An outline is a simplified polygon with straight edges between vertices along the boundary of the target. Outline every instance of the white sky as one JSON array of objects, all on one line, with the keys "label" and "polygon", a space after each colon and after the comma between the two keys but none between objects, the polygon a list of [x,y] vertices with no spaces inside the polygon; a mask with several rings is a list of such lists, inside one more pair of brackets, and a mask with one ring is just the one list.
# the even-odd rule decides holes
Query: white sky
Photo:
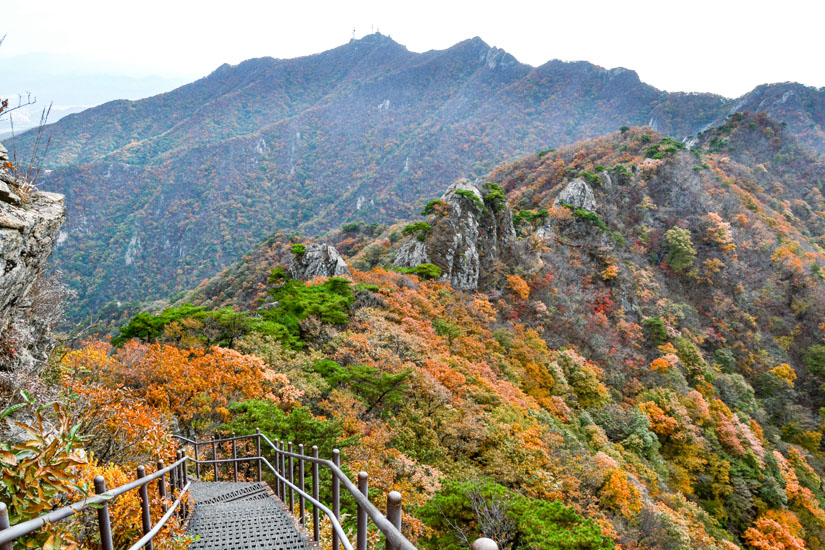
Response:
[{"label": "white sky", "polygon": [[370,32],[372,26],[414,51],[445,48],[461,40],[475,36],[504,49],[523,62],[537,66],[551,59],[590,61],[608,68],[622,66],[636,70],[644,81],[667,91],[707,91],[738,97],[760,83],[792,80],[819,87],[825,86],[825,35],[822,30],[825,4],[822,0],[682,0],[624,0],[456,1],[446,0],[368,1],[235,0],[209,1],[159,0],[0,0],[0,35],[8,33],[0,57],[36,52],[61,53],[120,64],[127,74],[149,73],[198,77],[207,74],[224,62],[235,63],[251,57],[270,56],[284,58],[313,54],[342,44],[351,38],[354,26],[358,37]]}]

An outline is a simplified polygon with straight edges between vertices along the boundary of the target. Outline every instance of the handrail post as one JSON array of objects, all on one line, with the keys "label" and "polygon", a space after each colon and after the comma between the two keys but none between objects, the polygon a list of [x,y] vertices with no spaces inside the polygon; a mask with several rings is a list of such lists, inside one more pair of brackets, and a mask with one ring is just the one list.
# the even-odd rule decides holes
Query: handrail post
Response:
[{"label": "handrail post", "polygon": [[[146,535],[150,532],[152,528],[150,512],[150,504],[147,484],[143,484],[139,489],[139,493],[141,501],[142,519],[143,534]],[[137,469],[137,479],[143,479],[146,475],[145,467],[141,465]],[[149,540],[146,546],[149,550],[153,550],[153,544],[152,540]]]},{"label": "handrail post", "polygon": [[237,452],[235,436],[235,432],[233,430],[232,435],[232,442],[233,474],[233,478],[234,482],[238,483],[238,477],[237,456]]},{"label": "handrail post", "polygon": [[[317,505],[313,505],[313,534],[315,543],[320,541],[320,519],[319,521],[320,511]],[[317,462],[313,462],[312,468],[313,484],[313,496],[316,502],[319,501],[319,467]],[[316,460],[319,456],[318,445],[312,445],[312,455]]]},{"label": "handrail post", "polygon": [[[276,439],[274,443],[274,448],[275,454],[274,458],[275,468],[276,474],[279,474],[281,473],[280,468],[280,456],[279,452],[280,444],[280,440]],[[275,491],[277,496],[280,498],[281,492],[281,481],[280,476],[276,475],[276,484]]]},{"label": "handrail post", "polygon": [[[402,495],[397,491],[391,491],[387,496],[387,508],[386,517],[396,528],[400,533],[401,529],[402,509]],[[392,544],[388,536],[386,538],[386,550],[400,550],[400,545]]]},{"label": "handrail post", "polygon": [[[360,504],[358,504],[357,519],[357,532],[356,537],[357,541],[356,550],[367,550],[367,516],[366,509]],[[368,498],[368,473],[362,470],[358,475],[358,489],[364,496]]]},{"label": "handrail post", "polygon": [[213,456],[212,457],[215,462],[213,462],[213,471],[214,477],[213,481],[217,482],[219,479],[218,470],[218,466],[217,459],[218,461],[216,441],[213,441],[211,447],[212,445],[212,452]]},{"label": "handrail post", "polygon": [[[305,500],[303,494],[305,490],[305,476],[304,459],[299,457],[299,486],[300,490],[299,495],[299,503],[300,525],[305,527],[305,515],[306,511],[305,506]],[[304,455],[304,444],[298,444],[298,453],[302,458]]]},{"label": "handrail post", "polygon": [[256,442],[256,450],[258,458],[257,463],[257,481],[260,482],[262,481],[262,465],[261,440],[261,433],[260,428],[256,428],[256,435],[257,433]]},{"label": "handrail post", "polygon": [[194,448],[195,468],[195,470],[196,476],[199,481],[201,477],[200,470],[199,454],[198,447],[199,446],[197,442],[193,443]]},{"label": "handrail post", "polygon": [[479,538],[472,543],[471,550],[499,550],[497,543],[491,539],[487,538]]},{"label": "handrail post", "polygon": [[[168,507],[166,503],[167,496],[166,491],[165,474],[162,474],[158,480],[158,490],[159,496],[161,500],[161,504],[162,510],[164,514],[168,511]],[[158,471],[165,469],[165,464],[163,460],[158,460],[157,465]]]},{"label": "handrail post", "polygon": [[[332,475],[332,511],[335,518],[340,520],[340,481],[335,472],[333,470]],[[332,550],[340,550],[340,541],[337,533],[333,528],[332,537]],[[337,449],[333,449],[332,454],[332,462],[336,467],[340,467],[340,451]]]},{"label": "handrail post", "polygon": [[[286,478],[286,458],[285,456],[286,442],[281,440],[280,445],[280,466],[281,474],[285,480]],[[284,480],[281,484],[281,493],[280,497],[282,502],[286,505],[287,499],[287,486]]]},{"label": "handrail post", "polygon": [[[184,486],[183,479],[183,473],[182,464],[178,464],[175,468],[176,472],[176,486],[177,484],[176,499],[181,497],[181,493]],[[185,506],[182,501],[179,507],[179,516],[181,519],[185,518],[186,513]],[[179,462],[183,456],[183,450],[178,450],[176,454],[176,462]]]},{"label": "handrail post", "polygon": [[[293,457],[289,455],[288,460],[288,477],[289,482],[294,484],[294,466]],[[294,490],[290,485],[289,490],[289,504],[290,514],[294,516]],[[288,443],[288,449],[289,453],[293,453],[293,444],[290,440]]]},{"label": "handrail post", "polygon": [[169,492],[169,496],[170,500],[174,501],[177,489],[177,477],[176,468],[172,468],[169,472],[170,482]]},{"label": "handrail post", "polygon": [[[109,513],[108,502],[104,502],[100,506],[97,511],[99,529],[101,545],[101,550],[113,550],[113,544],[110,519]],[[94,483],[95,493],[99,495],[106,492],[106,485],[104,477],[99,475],[94,478]]]},{"label": "handrail post", "polygon": [[[8,509],[5,503],[0,502],[0,532],[10,527],[10,522],[8,513]],[[13,542],[9,542],[0,545],[0,550],[12,550],[13,546]]]},{"label": "handrail post", "polygon": [[181,463],[182,472],[181,491],[189,481],[188,476],[188,468],[187,470],[188,457],[183,450],[181,458],[186,459]]}]

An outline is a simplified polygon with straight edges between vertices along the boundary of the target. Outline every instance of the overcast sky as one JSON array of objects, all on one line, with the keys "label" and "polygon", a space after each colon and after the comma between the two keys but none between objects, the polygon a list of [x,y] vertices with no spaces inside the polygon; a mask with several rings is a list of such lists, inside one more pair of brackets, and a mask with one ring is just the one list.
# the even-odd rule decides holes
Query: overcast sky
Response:
[{"label": "overcast sky", "polygon": [[825,9],[821,0],[728,1],[724,0],[643,1],[607,0],[456,2],[450,0],[364,1],[204,1],[162,0],[0,0],[0,34],[7,33],[0,57],[39,52],[67,54],[100,61],[101,65],[122,67],[124,73],[198,77],[207,74],[224,62],[235,63],[251,57],[269,56],[287,58],[320,52],[350,40],[354,31],[359,38],[375,28],[413,51],[439,50],[476,35],[535,67],[551,59],[590,61],[607,68],[621,66],[636,70],[644,81],[667,91],[707,91],[738,97],[760,83],[792,80],[819,87],[825,86],[825,40],[821,26]]}]

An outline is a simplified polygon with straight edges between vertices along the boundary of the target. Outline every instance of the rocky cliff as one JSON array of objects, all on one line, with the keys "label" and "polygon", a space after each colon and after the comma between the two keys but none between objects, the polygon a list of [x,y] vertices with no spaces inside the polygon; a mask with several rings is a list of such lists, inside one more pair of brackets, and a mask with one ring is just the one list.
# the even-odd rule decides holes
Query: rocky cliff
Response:
[{"label": "rocky cliff", "polygon": [[[32,367],[47,355],[51,345],[47,332],[39,324],[30,310],[33,306],[32,288],[38,281],[65,219],[64,197],[58,194],[42,192],[27,188],[16,178],[14,173],[4,168],[0,168],[0,370],[14,370],[21,365]],[[0,146],[0,164],[6,163],[8,159],[5,149]]]},{"label": "rocky cliff", "polygon": [[431,202],[427,209],[432,215],[431,224],[416,224],[408,227],[407,232],[416,234],[402,245],[394,261],[396,267],[412,268],[425,263],[431,263],[442,269],[442,277],[449,280],[456,289],[470,290],[488,286],[501,274],[505,265],[518,257],[517,241],[510,210],[499,187],[489,184],[480,185],[465,179],[453,183],[439,200]]}]

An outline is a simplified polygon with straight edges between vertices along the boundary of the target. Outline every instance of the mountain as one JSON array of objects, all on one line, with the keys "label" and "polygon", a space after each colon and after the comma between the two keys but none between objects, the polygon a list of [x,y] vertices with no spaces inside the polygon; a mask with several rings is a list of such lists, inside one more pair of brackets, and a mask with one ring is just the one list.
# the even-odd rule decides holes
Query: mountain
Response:
[{"label": "mountain", "polygon": [[[462,541],[484,533],[517,548],[749,549],[774,548],[825,549],[825,459],[821,405],[825,396],[825,163],[799,142],[787,126],[762,115],[745,112],[700,135],[693,149],[646,128],[633,128],[500,165],[479,181],[457,181],[415,217],[393,227],[353,224],[333,231],[322,242],[334,244],[349,262],[352,282],[322,277],[305,282],[289,279],[282,268],[307,254],[314,243],[292,235],[274,235],[221,274],[201,284],[173,309],[137,316],[120,334],[145,340],[124,348],[106,368],[119,360],[128,370],[141,345],[227,345],[262,358],[267,366],[288,379],[299,406],[345,428],[342,437],[361,437],[350,458],[378,487],[399,487],[409,505],[409,532],[420,548],[464,548]],[[251,430],[266,409],[255,402],[233,407],[231,426]],[[89,345],[88,358],[99,357],[101,345]]]},{"label": "mountain", "polygon": [[[54,123],[69,114],[77,113],[115,99],[137,100],[176,88],[191,79],[154,75],[144,69],[124,67],[111,63],[88,60],[70,55],[32,53],[0,59],[0,72],[4,77],[0,97],[9,98],[12,105],[16,105],[19,98],[25,102],[30,94],[34,104],[14,111],[14,133],[19,134],[39,124],[43,110],[51,105],[48,120]],[[4,117],[0,124],[0,137],[9,137],[12,131],[9,117]]]},{"label": "mountain", "polygon": [[[157,299],[191,286],[235,261],[264,236],[278,230],[315,234],[354,221],[389,223],[409,216],[458,177],[479,177],[502,161],[605,134],[626,125],[647,125],[679,140],[709,127],[745,104],[710,94],[669,94],[642,83],[632,70],[601,68],[588,63],[552,61],[534,69],[476,37],[445,50],[415,53],[377,33],[320,54],[296,59],[253,59],[234,66],[223,65],[207,77],[167,93],[139,101],[114,101],[63,119],[48,128],[52,140],[40,186],[67,196],[68,217],[55,262],[79,295],[74,318],[111,302]],[[788,107],[774,112],[790,125],[805,126],[810,145],[825,151],[821,135],[821,91],[805,89],[805,101],[786,101]],[[36,137],[31,132],[12,142],[26,157]],[[766,98],[744,97],[764,110],[782,100],[762,91]]]}]

